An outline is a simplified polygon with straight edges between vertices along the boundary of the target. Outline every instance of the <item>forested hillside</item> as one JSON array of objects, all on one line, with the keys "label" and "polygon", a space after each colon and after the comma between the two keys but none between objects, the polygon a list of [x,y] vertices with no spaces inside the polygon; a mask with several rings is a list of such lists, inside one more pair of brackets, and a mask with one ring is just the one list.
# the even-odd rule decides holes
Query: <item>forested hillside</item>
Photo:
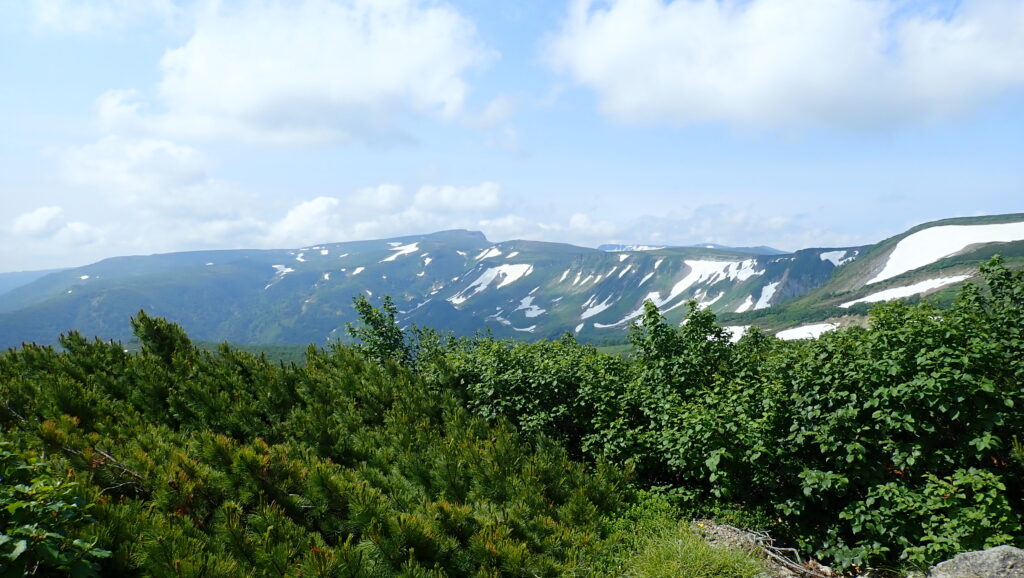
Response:
[{"label": "forested hillside", "polygon": [[[224,345],[214,353],[195,347],[178,326],[140,314],[132,321],[141,350],[66,334],[59,349],[29,345],[0,355],[0,477],[0,562],[11,575],[33,568],[124,575],[320,575],[324,576],[643,575],[661,546],[693,538],[680,519],[712,517],[771,532],[778,539],[843,570],[914,569],[965,551],[1003,543],[1024,544],[1024,277],[993,258],[948,308],[892,302],[873,308],[869,327],[836,330],[816,340],[784,342],[754,329],[735,344],[710,311],[691,301],[684,325],[668,324],[650,303],[630,333],[632,357],[607,356],[571,337],[529,344],[486,337],[454,338],[419,328],[399,329],[394,304],[358,299],[357,348],[308,349],[306,366],[277,365]],[[746,559],[722,559],[703,552],[679,557],[714,561],[703,576],[753,576],[758,565]],[[684,567],[676,575],[703,575]]]}]

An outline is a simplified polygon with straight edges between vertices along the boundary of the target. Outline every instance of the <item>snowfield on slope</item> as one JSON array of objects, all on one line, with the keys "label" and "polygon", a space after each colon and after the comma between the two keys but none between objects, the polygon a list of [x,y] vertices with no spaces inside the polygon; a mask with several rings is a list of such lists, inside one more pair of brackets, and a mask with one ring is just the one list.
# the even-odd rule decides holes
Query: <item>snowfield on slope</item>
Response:
[{"label": "snowfield on slope", "polygon": [[[697,285],[702,284],[709,286],[724,280],[734,280],[744,281],[755,275],[762,275],[764,271],[755,270],[756,260],[750,259],[743,261],[684,260],[684,262],[690,270],[684,277],[673,286],[666,297],[662,297],[660,292],[651,292],[644,298],[651,301],[660,308],[674,300],[689,289]],[[621,326],[638,317],[644,312],[642,305],[615,323],[611,324],[594,324],[598,328],[605,328]],[[724,292],[709,300],[701,300],[701,306],[708,306],[716,302],[724,296]],[[652,272],[643,278],[638,286],[642,286],[654,273]],[[685,301],[666,310],[669,311],[685,303]],[[656,270],[661,263],[660,259],[655,265]]]},{"label": "snowfield on slope", "polygon": [[399,257],[417,252],[419,250],[418,243],[410,243],[412,244],[391,247],[393,248],[389,249],[395,252],[388,257],[381,260],[381,263],[394,261]]},{"label": "snowfield on slope", "polygon": [[512,283],[533,272],[533,266],[528,264],[509,264],[487,269],[473,282],[463,290],[447,300],[455,305],[460,305],[473,296],[487,289],[495,280],[501,278],[496,288],[501,288]]},{"label": "snowfield on slope", "polygon": [[730,340],[733,344],[737,342],[746,334],[750,327],[750,325],[741,325],[737,326],[726,326],[722,328],[730,333]]},{"label": "snowfield on slope", "polygon": [[524,310],[525,311],[524,315],[528,318],[536,317],[546,312],[546,310],[533,304],[534,297],[532,295],[521,299],[520,304],[514,311]]},{"label": "snowfield on slope", "polygon": [[871,284],[886,280],[912,270],[922,267],[959,252],[973,244],[1024,240],[1024,222],[982,225],[949,225],[932,227],[912,234],[900,240],[891,252],[883,269],[873,278],[866,283]]},{"label": "snowfield on slope", "polygon": [[612,306],[617,300],[613,301],[613,296],[609,295],[602,303],[596,303],[596,296],[592,296],[585,305],[586,309],[581,315],[580,319],[585,320],[602,312]]},{"label": "snowfield on slope", "polygon": [[842,308],[847,308],[855,304],[863,302],[876,302],[887,301],[910,296],[922,293],[948,285],[966,280],[971,275],[958,275],[956,276],[932,279],[926,280],[907,286],[888,289],[871,294],[865,297],[843,303],[838,306]]},{"label": "snowfield on slope", "polygon": [[771,307],[770,302],[781,282],[773,282],[766,285],[762,288],[762,292],[760,298],[754,306],[754,310],[759,310]]},{"label": "snowfield on slope", "polygon": [[783,340],[810,339],[819,337],[823,333],[836,329],[838,325],[830,323],[820,323],[801,326],[777,332],[776,337]]},{"label": "snowfield on slope", "polygon": [[491,247],[482,251],[474,260],[481,260],[495,257],[503,255],[501,251],[495,247]]},{"label": "snowfield on slope", "polygon": [[742,313],[747,311],[754,305],[753,296],[747,296],[746,300],[734,311],[737,313]]},{"label": "snowfield on slope", "polygon": [[855,251],[848,257],[846,256],[849,251],[843,250],[834,251],[824,252],[819,255],[820,260],[825,261],[830,261],[837,267],[855,259],[857,256],[857,252]]}]

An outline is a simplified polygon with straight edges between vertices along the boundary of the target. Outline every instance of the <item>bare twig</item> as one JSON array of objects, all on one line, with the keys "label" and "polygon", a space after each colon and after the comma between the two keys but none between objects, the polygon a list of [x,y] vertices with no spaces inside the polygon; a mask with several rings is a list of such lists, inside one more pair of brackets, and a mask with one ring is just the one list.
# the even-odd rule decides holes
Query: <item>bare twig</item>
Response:
[{"label": "bare twig", "polygon": [[745,530],[726,524],[722,524],[708,520],[697,522],[698,528],[704,528],[706,534],[709,527],[725,530],[745,547],[752,554],[757,552],[782,567],[797,574],[811,578],[832,578],[831,576],[817,572],[806,567],[800,562],[799,553],[794,549],[775,546],[772,537],[766,532]]}]

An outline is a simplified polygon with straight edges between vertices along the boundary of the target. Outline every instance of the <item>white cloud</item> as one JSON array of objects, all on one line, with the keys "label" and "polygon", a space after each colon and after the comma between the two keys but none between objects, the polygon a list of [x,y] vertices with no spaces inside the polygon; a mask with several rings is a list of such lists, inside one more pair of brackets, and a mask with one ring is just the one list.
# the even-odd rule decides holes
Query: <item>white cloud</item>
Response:
[{"label": "white cloud", "polygon": [[165,21],[173,19],[178,10],[172,0],[32,0],[31,7],[36,27],[60,32],[81,33],[102,33],[134,26],[153,18]]},{"label": "white cloud", "polygon": [[499,207],[501,186],[496,183],[486,182],[478,186],[467,187],[445,186],[423,186],[416,194],[415,199],[416,207],[426,211],[445,213],[479,212],[492,210]]},{"label": "white cloud", "polygon": [[208,172],[212,165],[201,152],[193,148],[162,139],[137,139],[109,136],[91,144],[67,149],[63,155],[62,175],[67,182],[94,190],[109,199],[119,208],[154,213],[176,218],[222,218],[237,215],[250,197],[232,184],[212,178]]},{"label": "white cloud", "polygon": [[64,175],[71,183],[119,194],[123,200],[134,202],[165,197],[168,190],[185,187],[206,181],[208,165],[200,152],[193,148],[158,139],[129,139],[118,137],[106,137],[95,143],[68,149],[64,155],[63,162]]},{"label": "white cloud", "polygon": [[764,127],[812,126],[857,127],[936,119],[971,109],[994,95],[1024,87],[1024,3],[1017,0],[963,0],[952,14],[943,14],[935,3],[910,4],[893,0],[675,0],[615,0],[604,2],[575,0],[565,24],[548,46],[553,66],[596,91],[603,112],[623,122],[664,122],[676,125],[715,122]]},{"label": "white cloud", "polygon": [[339,199],[332,197],[318,197],[309,201],[303,202],[292,208],[282,219],[271,225],[267,240],[271,245],[279,243],[286,247],[290,244],[301,245],[318,242],[325,242],[332,241],[343,234],[343,214],[337,210],[342,205]]},{"label": "white cloud", "polygon": [[63,208],[56,206],[44,206],[19,216],[14,220],[11,232],[15,237],[30,238],[39,241],[44,241],[61,248],[76,245],[86,245],[96,242],[102,236],[101,231],[86,223],[78,221],[68,222],[63,216]]},{"label": "white cloud", "polygon": [[412,196],[412,203],[403,188],[389,184],[365,188],[343,197],[320,197],[300,203],[291,208],[285,216],[270,225],[263,242],[264,246],[281,247],[298,246],[314,243],[388,237],[456,228],[479,229],[492,218],[501,207],[501,186],[495,183],[486,182],[476,186],[422,185]]},{"label": "white cloud", "polygon": [[206,137],[280,144],[299,144],[400,138],[395,118],[407,111],[436,112],[448,118],[460,112],[468,90],[465,72],[493,57],[478,41],[473,24],[448,4],[418,0],[305,0],[293,2],[261,2],[253,0],[230,6],[212,3],[198,15],[194,31],[184,46],[165,52],[156,102],[164,109],[156,114],[146,114],[147,102],[135,91],[112,91],[99,98],[100,116],[112,130],[160,134],[171,138]]},{"label": "white cloud", "polygon": [[407,205],[408,199],[402,187],[391,184],[382,184],[377,186],[364,188],[350,195],[348,200],[354,208],[360,208],[375,212],[393,212]]},{"label": "white cloud", "polygon": [[14,234],[38,237],[52,236],[66,224],[60,216],[62,211],[61,207],[45,206],[21,215],[15,219],[12,229]]},{"label": "white cloud", "polygon": [[489,101],[481,113],[468,118],[469,124],[478,128],[485,129],[494,128],[508,121],[519,110],[519,102],[514,98],[507,95],[498,95]]}]

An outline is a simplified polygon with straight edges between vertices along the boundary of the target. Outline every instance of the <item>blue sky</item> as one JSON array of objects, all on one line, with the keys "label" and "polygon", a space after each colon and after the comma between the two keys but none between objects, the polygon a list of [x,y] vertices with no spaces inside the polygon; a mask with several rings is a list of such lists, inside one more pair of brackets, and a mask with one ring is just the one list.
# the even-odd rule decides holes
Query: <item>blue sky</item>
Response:
[{"label": "blue sky", "polygon": [[211,248],[269,248],[467,228],[482,230],[493,240],[525,238],[594,246],[603,242],[766,244],[786,249],[871,243],[921,222],[944,217],[1024,211],[1024,0],[674,0],[555,1],[427,0],[0,0],[0,260],[0,272],[80,265],[110,256]]}]

